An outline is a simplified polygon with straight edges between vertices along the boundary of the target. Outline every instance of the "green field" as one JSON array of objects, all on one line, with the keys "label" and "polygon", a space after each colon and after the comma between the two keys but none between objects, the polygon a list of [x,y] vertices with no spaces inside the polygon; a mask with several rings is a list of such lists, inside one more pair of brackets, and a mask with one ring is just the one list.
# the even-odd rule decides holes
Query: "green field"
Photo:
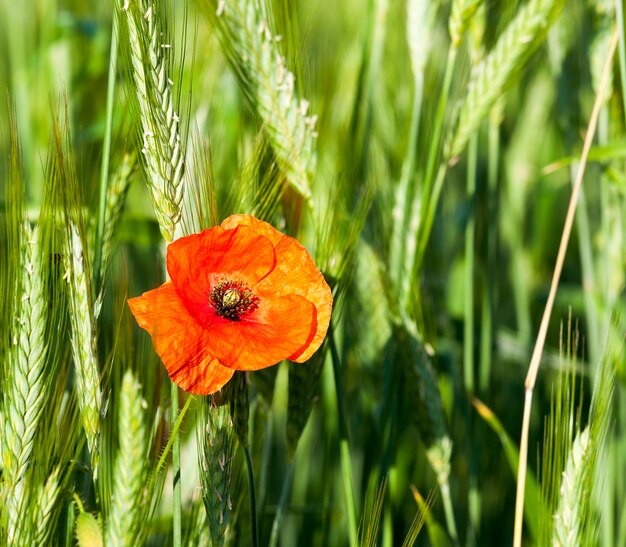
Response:
[{"label": "green field", "polygon": [[607,0],[299,0],[60,0],[0,1],[0,77],[5,93],[0,120],[0,545],[104,545],[373,546],[593,545],[626,547],[626,40],[623,2]]}]

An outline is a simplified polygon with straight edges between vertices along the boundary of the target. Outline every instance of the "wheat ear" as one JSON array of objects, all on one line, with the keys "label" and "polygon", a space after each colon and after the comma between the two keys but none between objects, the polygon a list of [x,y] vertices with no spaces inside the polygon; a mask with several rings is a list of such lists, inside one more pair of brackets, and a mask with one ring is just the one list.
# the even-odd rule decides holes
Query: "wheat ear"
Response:
[{"label": "wheat ear", "polygon": [[115,462],[114,481],[108,525],[106,531],[106,545],[136,545],[138,538],[138,532],[141,528],[142,506],[143,491],[147,469],[146,453],[148,448],[147,433],[145,422],[145,412],[142,406],[141,387],[135,379],[130,368],[125,374],[123,379],[117,419],[119,432],[119,447]]},{"label": "wheat ear", "polygon": [[319,386],[321,374],[326,354],[326,344],[324,344],[304,366],[295,364],[289,367],[288,400],[286,430],[287,449],[290,458],[293,458],[300,438],[312,411],[315,400],[319,397]]},{"label": "wheat ear", "polygon": [[249,405],[248,375],[242,371],[236,371],[228,385],[229,389],[225,393],[229,393],[230,401],[230,410],[234,428],[235,434],[242,448],[246,448],[249,446],[248,439]]},{"label": "wheat ear", "polygon": [[198,422],[198,437],[202,492],[208,524],[208,530],[211,545],[221,547],[224,543],[229,517],[232,510],[230,490],[232,478],[232,464],[235,452],[236,440],[232,418],[228,403],[220,406],[215,405],[213,396],[209,403],[203,405],[201,418]]},{"label": "wheat ear", "polygon": [[405,369],[406,381],[406,389],[414,411],[412,415],[420,435],[420,439],[424,445],[428,461],[436,475],[438,484],[442,495],[448,530],[454,542],[458,542],[456,525],[452,507],[449,480],[451,469],[450,465],[453,445],[450,437],[447,432],[444,413],[435,374],[431,362],[431,358],[415,334],[403,329],[396,331],[397,338],[400,342],[400,351],[406,350],[411,357],[411,364]]},{"label": "wheat ear", "polygon": [[17,304],[18,311],[12,334],[12,345],[9,354],[9,375],[6,390],[5,450],[3,451],[2,472],[3,497],[6,509],[8,541],[10,545],[21,536],[19,528],[23,523],[22,510],[27,490],[25,486],[27,469],[33,450],[33,443],[45,401],[44,375],[47,351],[45,330],[48,310],[38,231],[25,224],[22,231],[21,246],[21,289],[17,294],[21,295]]},{"label": "wheat ear", "polygon": [[83,244],[77,225],[71,220],[67,235],[65,258],[66,276],[69,288],[69,298],[70,318],[72,329],[71,343],[76,372],[76,391],[90,455],[94,478],[98,477],[100,420],[100,413],[102,398],[97,352],[97,338],[92,301],[91,280],[86,269],[86,261],[83,252]]},{"label": "wheat ear", "polygon": [[470,137],[476,131],[495,103],[531,54],[538,46],[551,24],[558,14],[564,2],[563,0],[530,0],[518,13],[498,39],[496,44],[483,61],[474,68],[464,101],[459,115],[457,127],[444,147],[447,158],[451,159],[462,152]]},{"label": "wheat ear", "polygon": [[105,276],[110,262],[114,233],[121,216],[130,184],[132,175],[136,164],[136,158],[134,154],[125,154],[121,164],[115,174],[107,188],[105,208],[105,218],[102,241],[102,262],[101,266],[102,278]]},{"label": "wheat ear", "polygon": [[533,392],[540,365],[550,319],[573,225],[577,202],[582,187],[583,177],[603,103],[603,88],[609,84],[613,58],[618,42],[618,32],[615,30],[611,42],[611,46],[606,58],[601,81],[590,117],[589,123],[581,155],[580,163],[570,198],[549,292],[525,382],[525,389],[524,410],[520,443],[520,464],[518,469],[515,520],[514,531],[514,547],[522,547],[522,523],[525,489],[525,484],[528,450],[528,441]]},{"label": "wheat ear", "polygon": [[51,518],[57,506],[58,499],[61,488],[60,483],[60,468],[56,467],[46,480],[45,484],[40,485],[37,492],[34,524],[35,536],[34,544],[39,545],[49,545],[52,532],[51,527]]},{"label": "wheat ear", "polygon": [[267,17],[259,2],[252,0],[221,0],[210,4],[217,7],[213,12],[221,42],[237,75],[263,124],[263,128],[274,151],[278,165],[291,186],[310,203],[311,195],[311,183],[316,167],[316,124],[317,116],[309,114],[309,102],[298,97],[295,88],[295,76],[288,68],[279,48],[281,37],[272,35]]},{"label": "wheat ear", "polygon": [[179,118],[175,110],[172,95],[172,87],[173,83],[168,74],[167,53],[172,45],[162,42],[164,26],[160,10],[155,8],[152,2],[141,0],[131,2],[126,1],[122,8],[122,17],[126,21],[130,46],[130,61],[142,126],[142,149],[143,163],[157,219],[164,238],[168,241],[173,240],[177,223],[180,217],[183,192],[184,159],[179,130]]},{"label": "wheat ear", "polygon": [[453,47],[458,47],[460,43],[472,17],[483,2],[483,0],[454,0],[452,4],[450,17],[448,23],[450,36]]},{"label": "wheat ear", "polygon": [[585,475],[590,452],[590,445],[589,428],[586,428],[576,436],[567,460],[566,466],[562,474],[562,478],[558,508],[554,516],[554,523],[552,545],[557,547],[580,544],[580,529],[583,523],[580,507],[584,499],[590,494],[586,491],[586,486],[589,482]]}]

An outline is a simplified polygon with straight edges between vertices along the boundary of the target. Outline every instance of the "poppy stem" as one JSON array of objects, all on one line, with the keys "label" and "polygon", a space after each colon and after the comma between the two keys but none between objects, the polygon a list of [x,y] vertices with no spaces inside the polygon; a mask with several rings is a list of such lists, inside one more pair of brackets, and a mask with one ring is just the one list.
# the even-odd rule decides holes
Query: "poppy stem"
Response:
[{"label": "poppy stem", "polygon": [[354,494],[353,477],[346,414],[344,402],[345,395],[341,365],[339,354],[337,349],[334,337],[334,329],[331,321],[328,333],[333,367],[339,423],[340,447],[343,486],[347,511],[349,539],[351,547],[357,546],[357,528],[356,505]]},{"label": "poppy stem", "polygon": [[182,423],[184,417],[189,408],[194,397],[189,396],[177,419],[170,433],[170,436],[155,467],[152,471],[148,483],[147,492],[153,492],[156,484],[156,480],[162,467],[163,467],[171,449],[175,438],[177,438],[177,433]]},{"label": "poppy stem", "polygon": [[254,473],[252,460],[249,447],[248,445],[244,450],[249,486],[249,494],[250,516],[251,525],[252,545],[254,547],[258,547],[258,535],[257,520],[256,503],[254,479]]},{"label": "poppy stem", "polygon": [[[188,398],[175,423],[170,433],[170,436],[153,472],[153,477],[156,477],[163,466],[174,441],[174,437],[177,433],[182,423],[183,419],[191,404],[193,397],[188,397]],[[151,488],[154,484],[154,478],[150,484]]]}]

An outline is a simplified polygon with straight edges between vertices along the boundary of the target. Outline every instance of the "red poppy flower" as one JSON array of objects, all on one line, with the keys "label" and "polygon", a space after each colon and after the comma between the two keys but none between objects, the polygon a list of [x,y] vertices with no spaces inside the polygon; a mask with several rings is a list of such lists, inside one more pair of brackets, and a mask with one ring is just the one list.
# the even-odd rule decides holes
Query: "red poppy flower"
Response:
[{"label": "red poppy flower", "polygon": [[167,247],[167,269],[171,280],[139,297],[130,299],[129,306],[139,325],[152,336],[154,347],[161,358],[173,382],[186,391],[196,394],[209,394],[218,390],[230,380],[235,370],[252,371],[270,366],[284,359],[300,362],[306,361],[320,346],[326,334],[330,319],[332,306],[331,291],[305,248],[294,239],[279,232],[269,224],[248,215],[235,215],[226,219],[221,225],[174,241]]}]

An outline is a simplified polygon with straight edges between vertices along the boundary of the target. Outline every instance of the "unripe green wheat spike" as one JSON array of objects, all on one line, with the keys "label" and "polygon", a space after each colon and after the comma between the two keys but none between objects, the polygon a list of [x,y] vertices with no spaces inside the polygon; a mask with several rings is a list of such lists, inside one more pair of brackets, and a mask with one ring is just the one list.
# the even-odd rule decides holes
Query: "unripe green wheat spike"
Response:
[{"label": "unripe green wheat spike", "polygon": [[60,491],[61,491],[59,478],[60,472],[60,468],[56,467],[50,475],[44,484],[40,485],[37,494],[36,508],[33,512],[35,513],[34,517],[35,539],[34,544],[39,545],[50,545],[52,532],[50,524],[52,515],[57,506]]},{"label": "unripe green wheat spike", "polygon": [[232,464],[235,453],[235,437],[233,424],[228,404],[215,405],[211,396],[208,403],[203,404],[201,417],[198,421],[198,438],[202,491],[208,524],[208,530],[211,545],[220,546],[224,544],[227,527],[232,507],[230,490],[232,478]]},{"label": "unripe green wheat spike", "polygon": [[476,131],[495,103],[542,41],[549,27],[558,14],[565,0],[530,0],[518,13],[498,39],[497,43],[481,63],[474,67],[466,96],[461,108],[456,129],[446,143],[444,150],[448,159],[454,158],[462,152],[470,137]]},{"label": "unripe green wheat spike", "polygon": [[306,364],[292,364],[289,368],[289,383],[287,417],[286,432],[287,446],[290,457],[294,457],[297,445],[311,413],[314,403],[319,394],[319,382],[324,361],[326,355],[325,346],[321,347]]},{"label": "unripe green wheat spike", "polygon": [[126,2],[122,8],[122,17],[126,22],[130,46],[130,62],[141,121],[143,163],[157,219],[164,238],[168,241],[173,240],[177,222],[180,218],[183,193],[184,158],[179,131],[179,118],[175,110],[172,95],[172,82],[169,77],[166,56],[172,44],[162,43],[162,24],[160,20],[160,12],[151,2],[140,0],[133,2]]},{"label": "unripe green wheat spike", "polygon": [[6,389],[5,449],[3,453],[2,470],[2,496],[6,508],[8,540],[9,545],[24,537],[19,528],[25,524],[22,505],[27,494],[25,481],[28,466],[33,450],[33,443],[45,401],[44,374],[47,351],[45,332],[48,308],[37,229],[33,230],[25,223],[22,233],[21,256],[21,287],[16,318],[13,329],[9,357],[9,376]]},{"label": "unripe green wheat spike", "polygon": [[316,146],[317,133],[316,128],[317,115],[309,113],[309,101],[298,98],[295,86],[295,76],[289,69],[279,47],[281,37],[272,35],[265,12],[258,1],[251,0],[207,1],[208,9],[217,6],[211,14],[219,33],[222,45],[240,82],[263,124],[263,128],[274,151],[278,165],[291,186],[310,203],[311,195],[310,185],[317,165]]},{"label": "unripe green wheat spike", "polygon": [[449,31],[453,47],[457,47],[461,41],[472,17],[482,3],[482,0],[454,0],[452,4],[451,13],[449,20]]},{"label": "unripe green wheat spike", "polygon": [[126,154],[107,188],[105,211],[105,220],[102,241],[102,277],[106,274],[110,261],[115,229],[120,219],[130,184],[132,175],[136,165],[136,156],[133,154]]},{"label": "unripe green wheat spike", "polygon": [[147,462],[148,437],[145,422],[145,412],[142,405],[145,404],[141,395],[141,388],[129,368],[123,378],[117,418],[119,429],[119,447],[115,462],[114,480],[110,511],[106,531],[106,545],[136,545],[139,539],[137,534],[141,528],[143,513],[143,490],[148,469]]},{"label": "unripe green wheat spike", "polygon": [[436,475],[442,497],[448,530],[454,541],[458,541],[455,520],[452,507],[449,479],[451,470],[450,464],[453,445],[445,424],[445,417],[434,370],[431,363],[431,359],[422,344],[416,337],[405,330],[397,329],[396,334],[401,346],[397,355],[397,361],[405,364],[405,376],[407,393],[413,409],[412,415],[420,435],[421,440],[424,445],[428,461]]},{"label": "unripe green wheat spike", "polygon": [[65,256],[66,276],[69,288],[70,317],[72,328],[72,349],[76,372],[76,392],[95,479],[98,475],[99,453],[100,413],[102,398],[97,352],[97,338],[91,298],[91,283],[85,267],[85,260],[81,238],[77,226],[72,222],[68,228],[67,245]]},{"label": "unripe green wheat spike", "polygon": [[249,400],[248,381],[246,373],[242,371],[236,371],[232,379],[229,383],[230,402],[231,416],[233,421],[235,433],[239,441],[240,445],[244,448],[248,448],[248,431],[249,409]]},{"label": "unripe green wheat spike", "polygon": [[554,524],[552,545],[558,547],[572,545],[580,545],[580,533],[583,526],[583,517],[579,509],[582,501],[591,494],[586,489],[589,482],[585,475],[590,452],[589,448],[590,440],[588,427],[576,436],[568,457],[565,469],[562,474],[559,505],[554,517]]},{"label": "unripe green wheat spike", "polygon": [[419,342],[410,336],[405,342],[411,346],[412,365],[406,368],[406,386],[413,410],[413,417],[426,450],[429,461],[438,478],[439,483],[447,481],[450,473],[450,463],[452,444],[446,429],[444,413],[434,372],[431,365],[429,356]]}]

